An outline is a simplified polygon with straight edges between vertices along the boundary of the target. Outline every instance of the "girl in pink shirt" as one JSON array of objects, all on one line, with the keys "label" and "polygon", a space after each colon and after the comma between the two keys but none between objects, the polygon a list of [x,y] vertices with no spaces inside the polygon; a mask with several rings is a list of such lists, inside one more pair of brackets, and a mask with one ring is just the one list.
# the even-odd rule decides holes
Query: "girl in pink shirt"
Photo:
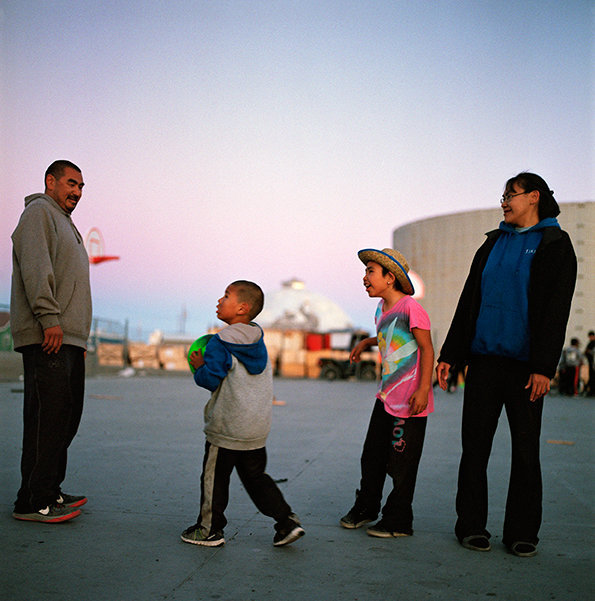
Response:
[{"label": "girl in pink shirt", "polygon": [[382,510],[382,518],[373,526],[367,527],[367,533],[372,536],[387,538],[411,535],[413,518],[412,505],[418,467],[423,447],[427,417],[433,410],[432,374],[434,354],[430,333],[430,321],[426,312],[411,296],[415,291],[408,275],[409,267],[406,260],[398,251],[391,249],[363,249],[357,254],[366,266],[364,285],[370,297],[380,298],[375,317],[377,336],[363,340],[351,351],[351,361],[358,361],[362,352],[372,346],[378,345],[382,361],[381,380],[363,449],[361,460],[362,471],[360,485],[353,508],[339,522],[345,528],[358,528],[376,519],[379,513],[386,474],[393,479],[393,488]]}]

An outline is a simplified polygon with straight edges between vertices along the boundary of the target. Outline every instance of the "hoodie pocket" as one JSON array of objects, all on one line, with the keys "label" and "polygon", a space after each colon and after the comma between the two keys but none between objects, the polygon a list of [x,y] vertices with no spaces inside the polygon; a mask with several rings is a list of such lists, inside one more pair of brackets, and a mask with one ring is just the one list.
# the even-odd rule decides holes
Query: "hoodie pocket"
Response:
[{"label": "hoodie pocket", "polygon": [[524,360],[528,359],[528,325],[524,314],[515,307],[491,304],[487,304],[482,306],[477,322],[476,337],[473,346],[474,353],[509,357]]},{"label": "hoodie pocket", "polygon": [[91,310],[89,304],[90,297],[87,286],[83,283],[75,280],[66,294],[61,294],[58,300],[60,305],[61,317],[61,324],[64,332],[80,336],[84,338],[87,336],[91,325]]}]

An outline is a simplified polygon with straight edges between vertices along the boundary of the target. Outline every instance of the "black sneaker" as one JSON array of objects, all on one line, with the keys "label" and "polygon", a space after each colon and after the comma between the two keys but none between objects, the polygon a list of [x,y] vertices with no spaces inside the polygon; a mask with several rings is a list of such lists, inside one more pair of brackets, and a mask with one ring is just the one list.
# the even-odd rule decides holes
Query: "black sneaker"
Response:
[{"label": "black sneaker", "polygon": [[82,495],[72,495],[61,492],[57,499],[55,503],[63,505],[67,507],[79,507],[87,503],[88,500],[86,496]]},{"label": "black sneaker", "polygon": [[361,510],[354,506],[347,514],[340,519],[340,525],[345,528],[350,529],[355,529],[375,520],[377,517],[377,513],[371,513],[365,510]]},{"label": "black sneaker", "polygon": [[468,549],[482,552],[486,552],[491,550],[491,545],[488,538],[483,535],[472,535],[462,539],[460,542],[462,546]]},{"label": "black sneaker", "polygon": [[197,545],[215,547],[223,545],[225,542],[222,531],[217,531],[209,535],[202,527],[197,524],[186,529],[181,535],[181,538],[184,542]]},{"label": "black sneaker", "polygon": [[283,524],[275,524],[276,533],[273,540],[274,546],[282,546],[293,543],[295,541],[299,538],[305,535],[305,532],[301,525],[298,517],[294,514],[290,514],[287,519]]},{"label": "black sneaker", "polygon": [[30,521],[48,523],[57,523],[67,521],[76,517],[82,512],[78,509],[69,507],[62,505],[53,504],[37,511],[27,513],[23,513],[15,511],[12,515],[16,520]]},{"label": "black sneaker", "polygon": [[537,553],[537,549],[535,544],[527,542],[518,541],[507,547],[509,552],[519,557],[534,557]]},{"label": "black sneaker", "polygon": [[375,537],[384,538],[401,537],[412,536],[412,530],[405,531],[401,531],[397,529],[389,527],[385,522],[381,519],[373,526],[368,527],[366,531],[368,535]]}]

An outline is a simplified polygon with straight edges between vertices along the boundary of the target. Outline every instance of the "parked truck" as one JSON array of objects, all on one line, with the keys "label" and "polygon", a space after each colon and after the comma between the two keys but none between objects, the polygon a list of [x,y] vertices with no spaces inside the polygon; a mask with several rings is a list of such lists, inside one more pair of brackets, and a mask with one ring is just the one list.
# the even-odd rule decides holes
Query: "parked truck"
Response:
[{"label": "parked truck", "polygon": [[362,340],[369,337],[369,332],[358,331],[351,333],[350,337],[342,337],[348,343],[341,348],[332,348],[323,356],[319,357],[319,361],[320,373],[319,378],[331,381],[341,379],[355,378],[361,380],[365,380],[372,381],[377,379],[379,370],[378,363],[378,351],[368,350],[361,354],[361,360],[356,363],[350,363],[349,359],[349,355],[352,349]]}]

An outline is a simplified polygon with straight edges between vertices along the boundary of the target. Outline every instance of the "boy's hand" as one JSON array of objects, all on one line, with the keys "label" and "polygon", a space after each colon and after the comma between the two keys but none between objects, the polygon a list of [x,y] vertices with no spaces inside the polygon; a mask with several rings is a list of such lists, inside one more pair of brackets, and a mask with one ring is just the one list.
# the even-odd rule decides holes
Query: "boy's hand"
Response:
[{"label": "boy's hand", "polygon": [[408,402],[411,410],[411,415],[417,415],[425,410],[428,404],[428,399],[429,391],[419,388],[412,394]]},{"label": "boy's hand", "polygon": [[197,351],[195,351],[190,354],[190,362],[192,366],[195,370],[201,367],[205,363],[204,360],[201,349]]}]

